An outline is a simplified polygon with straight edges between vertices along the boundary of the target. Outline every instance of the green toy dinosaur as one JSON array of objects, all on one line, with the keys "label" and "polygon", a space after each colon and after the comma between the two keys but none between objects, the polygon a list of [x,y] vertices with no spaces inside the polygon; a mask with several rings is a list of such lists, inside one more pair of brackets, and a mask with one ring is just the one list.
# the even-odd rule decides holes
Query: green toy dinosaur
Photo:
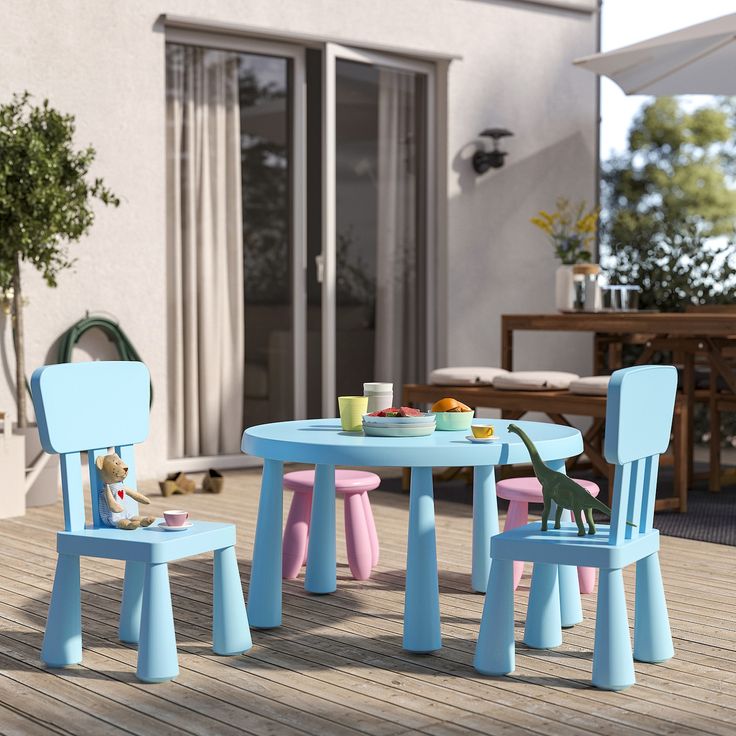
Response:
[{"label": "green toy dinosaur", "polygon": [[[583,511],[588,524],[588,534],[595,534],[596,530],[592,515],[593,508],[602,512],[610,517],[612,513],[610,508],[589,494],[587,490],[563,473],[548,468],[542,460],[535,446],[525,432],[516,425],[511,424],[507,427],[509,432],[517,434],[525,444],[530,456],[535,474],[542,486],[544,505],[542,515],[541,531],[547,531],[548,521],[552,502],[556,502],[555,529],[559,529],[563,509],[571,510],[578,528],[578,536],[585,536],[585,528],[582,518]],[[637,526],[627,521],[630,526]]]}]

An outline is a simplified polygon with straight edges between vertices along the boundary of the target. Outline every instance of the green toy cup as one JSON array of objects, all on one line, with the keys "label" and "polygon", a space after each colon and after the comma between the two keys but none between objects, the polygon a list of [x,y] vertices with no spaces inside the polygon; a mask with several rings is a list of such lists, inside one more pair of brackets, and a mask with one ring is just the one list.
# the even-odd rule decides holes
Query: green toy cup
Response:
[{"label": "green toy cup", "polygon": [[362,418],[367,412],[369,396],[342,396],[338,398],[339,412],[341,421],[342,429],[349,432],[358,432],[362,431]]}]

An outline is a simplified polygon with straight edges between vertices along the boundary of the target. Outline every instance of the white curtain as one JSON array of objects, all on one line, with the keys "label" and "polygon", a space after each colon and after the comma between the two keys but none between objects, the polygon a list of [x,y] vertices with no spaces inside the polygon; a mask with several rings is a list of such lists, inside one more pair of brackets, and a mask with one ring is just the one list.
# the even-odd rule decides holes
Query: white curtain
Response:
[{"label": "white curtain", "polygon": [[192,457],[239,452],[242,427],[244,359],[244,319],[240,117],[237,54],[183,46],[167,47],[167,187],[170,197],[168,210],[170,330],[169,374],[171,385],[169,423],[171,457]]},{"label": "white curtain", "polygon": [[417,341],[419,337],[416,333],[417,288],[416,249],[417,230],[416,171],[417,163],[415,74],[381,68],[379,75],[378,126],[378,183],[376,325],[374,380],[392,382],[399,387],[409,379],[413,380],[416,369]]}]

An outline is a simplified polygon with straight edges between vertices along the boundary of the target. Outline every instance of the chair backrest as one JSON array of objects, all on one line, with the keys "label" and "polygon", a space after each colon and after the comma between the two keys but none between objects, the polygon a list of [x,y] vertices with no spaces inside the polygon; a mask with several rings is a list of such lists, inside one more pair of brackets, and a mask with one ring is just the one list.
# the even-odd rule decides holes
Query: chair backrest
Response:
[{"label": "chair backrest", "polygon": [[[81,452],[87,452],[92,506],[92,523],[95,528],[99,527],[98,494],[102,486],[95,464],[96,458],[112,450],[120,456],[129,468],[125,483],[130,488],[136,489],[136,478],[133,445],[142,442],[148,436],[150,384],[148,368],[142,363],[121,361],[72,363],[40,367],[31,378],[31,390],[42,446],[46,452],[60,455],[66,531],[77,531],[85,527]],[[137,504],[126,495],[125,502],[127,510],[137,511]]]},{"label": "chair backrest", "polygon": [[[613,495],[610,542],[615,545],[649,531],[652,527],[659,461],[659,456],[666,451],[669,444],[677,387],[677,370],[672,366],[643,365],[620,370],[613,373],[609,384],[606,413],[605,452],[606,461],[616,465]],[[636,527],[626,525],[627,521],[632,522]]]}]

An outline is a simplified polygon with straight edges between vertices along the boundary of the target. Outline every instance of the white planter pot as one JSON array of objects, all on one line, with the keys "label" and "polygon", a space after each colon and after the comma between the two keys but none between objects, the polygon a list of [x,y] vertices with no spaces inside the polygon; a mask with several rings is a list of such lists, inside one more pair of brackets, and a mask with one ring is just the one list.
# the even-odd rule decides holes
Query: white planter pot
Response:
[{"label": "white planter pot", "polygon": [[560,265],[555,272],[555,308],[559,311],[566,311],[574,309],[574,292],[573,269],[573,265]]},{"label": "white planter pot", "polygon": [[59,500],[60,486],[59,460],[58,455],[45,455],[41,446],[40,437],[36,425],[31,425],[25,429],[26,487],[26,507],[32,507],[43,506],[55,504]]},{"label": "white planter pot", "polygon": [[0,433],[0,518],[10,518],[24,515],[26,510],[25,457],[25,444],[23,435],[13,432],[11,420],[1,417],[2,429]]}]

